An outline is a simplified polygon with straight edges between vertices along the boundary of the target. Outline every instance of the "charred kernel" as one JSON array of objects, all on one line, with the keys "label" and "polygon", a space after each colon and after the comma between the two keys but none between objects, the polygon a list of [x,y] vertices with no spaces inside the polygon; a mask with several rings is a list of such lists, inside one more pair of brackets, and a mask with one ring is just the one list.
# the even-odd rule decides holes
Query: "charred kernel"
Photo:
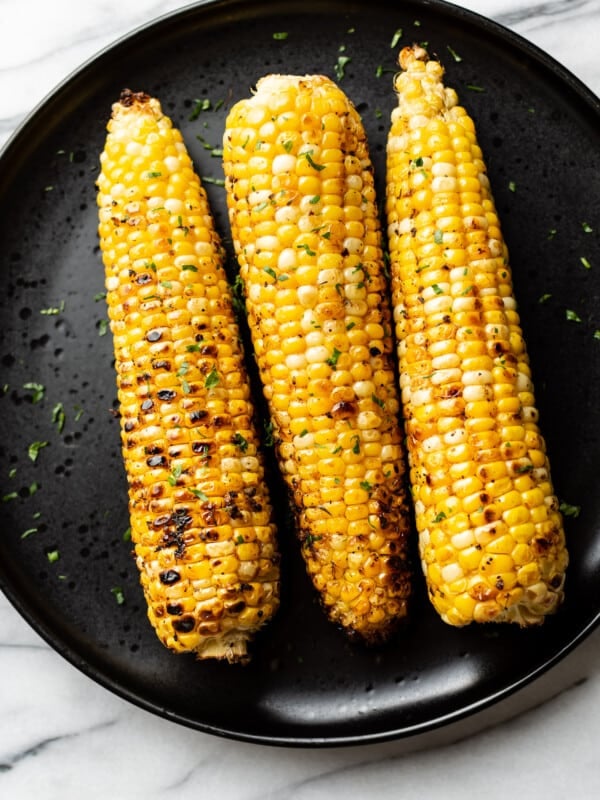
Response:
[{"label": "charred kernel", "polygon": [[194,423],[199,422],[204,419],[208,416],[208,411],[205,409],[198,409],[191,412],[189,417],[191,422]]},{"label": "charred kernel", "polygon": [[128,432],[132,431],[135,427],[136,423],[132,420],[127,420],[124,424],[124,429],[127,433]]},{"label": "charred kernel", "polygon": [[147,399],[142,402],[141,407],[142,411],[148,411],[152,409],[154,407],[154,403],[152,399]]},{"label": "charred kernel", "polygon": [[135,279],[135,282],[140,285],[143,285],[152,282],[152,277],[150,274],[146,273],[139,273]]},{"label": "charred kernel", "polygon": [[166,612],[174,616],[180,616],[183,612],[183,606],[179,603],[167,603],[166,608]]},{"label": "charred kernel", "polygon": [[159,578],[161,582],[166,585],[172,585],[178,582],[181,578],[180,573],[175,570],[170,569],[164,571],[159,574]]},{"label": "charred kernel", "polygon": [[148,342],[155,342],[159,341],[162,337],[162,332],[157,329],[152,329],[146,333],[146,338]]},{"label": "charred kernel", "polygon": [[177,395],[176,391],[171,389],[162,389],[157,392],[157,396],[159,400],[164,401],[170,401],[174,399]]},{"label": "charred kernel", "polygon": [[149,467],[155,467],[166,466],[167,462],[166,456],[158,455],[153,455],[146,460],[146,462]]},{"label": "charred kernel", "polygon": [[181,617],[173,622],[173,627],[177,632],[182,633],[188,633],[192,631],[195,626],[195,622],[194,618],[190,615],[186,615]]}]

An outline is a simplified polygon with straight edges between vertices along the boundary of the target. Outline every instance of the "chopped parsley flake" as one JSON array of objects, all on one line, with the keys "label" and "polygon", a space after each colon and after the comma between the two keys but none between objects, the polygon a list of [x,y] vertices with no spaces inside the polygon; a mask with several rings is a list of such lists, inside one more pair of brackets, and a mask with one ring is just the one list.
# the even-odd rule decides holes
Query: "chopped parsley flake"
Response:
[{"label": "chopped parsley flake", "polygon": [[580,505],[572,505],[565,502],[562,502],[559,507],[559,509],[564,516],[574,517],[575,518],[579,516],[581,509]]},{"label": "chopped parsley flake", "polygon": [[58,550],[53,550],[46,553],[48,562],[50,563],[54,563],[59,560],[60,556],[60,554]]},{"label": "chopped parsley flake", "polygon": [[393,49],[396,47],[403,34],[403,32],[402,28],[398,28],[394,33],[392,39],[390,43],[390,48]]},{"label": "chopped parsley flake", "polygon": [[169,473],[168,479],[169,485],[174,486],[176,485],[178,480],[181,476],[182,472],[182,467],[179,465],[175,465],[172,469],[170,475]]},{"label": "chopped parsley flake", "polygon": [[581,224],[582,226],[583,232],[588,233],[594,232],[591,226],[587,223],[586,222],[582,222]]},{"label": "chopped parsley flake", "polygon": [[454,61],[458,63],[462,61],[462,57],[449,45],[447,45],[447,48],[452,57],[453,57]]},{"label": "chopped parsley flake", "polygon": [[544,303],[552,297],[552,293],[543,293],[538,300],[540,304]]},{"label": "chopped parsley flake", "polygon": [[345,68],[347,64],[351,61],[351,57],[340,55],[334,67],[335,74],[338,81],[342,80],[345,74]]},{"label": "chopped parsley flake", "polygon": [[578,314],[574,311],[570,309],[566,309],[565,314],[568,321],[576,322],[577,323],[581,323],[582,321]]},{"label": "chopped parsley flake", "polygon": [[40,401],[43,397],[45,392],[45,388],[43,384],[35,382],[29,382],[22,385],[25,390],[32,391],[31,399],[34,404]]},{"label": "chopped parsley flake", "polygon": [[248,450],[248,441],[239,433],[235,433],[232,439],[232,443],[238,447],[244,453]]},{"label": "chopped parsley flake", "polygon": [[196,489],[190,489],[191,493],[196,497],[202,501],[206,503],[209,499],[209,497],[205,493],[200,490]]},{"label": "chopped parsley flake", "polygon": [[306,158],[306,159],[310,166],[318,171],[324,170],[326,165],[319,164],[314,161],[312,157],[312,149],[301,154],[302,157]]},{"label": "chopped parsley flake", "polygon": [[288,32],[287,32],[281,31],[283,32],[274,32],[272,36],[273,39],[276,40],[282,41],[287,39],[289,35]]},{"label": "chopped parsley flake", "polygon": [[484,92],[485,90],[484,88],[478,85],[472,84],[467,84],[466,88],[472,91],[479,92]]},{"label": "chopped parsley flake", "polygon": [[201,99],[196,99],[194,107],[189,117],[189,121],[193,121],[197,119],[200,115],[202,111],[210,110],[211,106],[211,102],[209,98],[203,98]]},{"label": "chopped parsley flake", "polygon": [[98,336],[102,336],[106,335],[109,329],[109,321],[106,319],[102,319],[98,324]]},{"label": "chopped parsley flake", "polygon": [[441,230],[437,229],[434,232],[434,242],[437,244],[442,244],[443,240],[443,234]]},{"label": "chopped parsley flake", "polygon": [[63,405],[61,402],[57,402],[53,408],[52,413],[52,423],[56,425],[59,433],[63,431],[65,423],[66,417]]},{"label": "chopped parsley flake", "polygon": [[23,532],[21,535],[21,539],[24,539],[28,537],[33,534],[37,533],[39,528],[35,527],[31,527]]},{"label": "chopped parsley flake", "polygon": [[352,452],[355,454],[360,454],[360,436],[356,435],[352,437],[353,446],[352,447]]},{"label": "chopped parsley flake", "polygon": [[591,269],[591,265],[588,259],[584,256],[580,257],[580,259],[583,266],[587,269]]},{"label": "chopped parsley flake", "polygon": [[220,379],[217,370],[213,367],[207,376],[205,380],[205,388],[210,389],[216,387],[219,383]]},{"label": "chopped parsley flake", "polygon": [[508,184],[508,187],[511,192],[515,192],[516,190],[516,184],[515,182],[511,180]]},{"label": "chopped parsley flake", "polygon": [[124,595],[121,587],[112,587],[110,591],[114,596],[118,605],[124,604]]},{"label": "chopped parsley flake", "polygon": [[47,316],[58,315],[65,310],[65,303],[63,299],[58,306],[49,307],[40,309],[40,314]]},{"label": "chopped parsley flake", "polygon": [[326,358],[326,363],[334,369],[335,369],[341,353],[335,346],[332,353],[332,354],[327,360]]},{"label": "chopped parsley flake", "polygon": [[28,455],[31,460],[35,463],[38,457],[40,450],[45,447],[50,443],[46,441],[34,441],[29,445],[28,450]]},{"label": "chopped parsley flake", "polygon": [[441,511],[434,517],[433,522],[436,524],[440,522],[445,519],[446,519],[446,515],[445,512]]}]

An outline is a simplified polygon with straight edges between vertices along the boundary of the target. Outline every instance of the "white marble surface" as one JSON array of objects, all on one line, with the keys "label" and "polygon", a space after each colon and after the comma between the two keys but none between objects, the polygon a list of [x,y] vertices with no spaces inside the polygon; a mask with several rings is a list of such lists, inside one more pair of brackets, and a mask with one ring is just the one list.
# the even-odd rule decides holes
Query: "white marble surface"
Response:
[{"label": "white marble surface", "polygon": [[[101,688],[57,655],[35,634],[0,593],[0,797],[15,800],[88,798],[179,798],[212,797],[241,800],[253,798],[324,798],[333,794],[361,798],[384,797],[456,799],[522,797],[555,800],[572,797],[582,800],[600,797],[600,770],[597,753],[600,731],[600,630],[535,685],[464,724],[444,731],[425,744],[416,740],[342,749],[298,750],[278,749],[225,740],[189,730],[142,711]],[[0,0],[2,43],[0,50],[0,145],[33,107],[79,64],[132,28],[186,4],[172,0],[88,0],[74,5],[73,0]],[[600,0],[467,0],[462,5],[503,23],[547,51],[591,88],[600,94],[600,61],[596,42],[600,27]]]}]

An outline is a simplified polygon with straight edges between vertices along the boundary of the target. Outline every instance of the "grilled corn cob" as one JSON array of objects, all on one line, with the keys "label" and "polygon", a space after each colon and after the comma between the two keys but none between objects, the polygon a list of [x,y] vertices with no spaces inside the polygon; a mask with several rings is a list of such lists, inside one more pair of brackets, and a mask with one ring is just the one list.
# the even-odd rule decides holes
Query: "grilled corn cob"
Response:
[{"label": "grilled corn cob", "polygon": [[153,97],[125,90],[113,107],[98,180],[99,234],[105,269],[108,311],[113,337],[120,409],[122,449],[127,474],[132,539],[151,622],[164,645],[177,652],[192,651],[199,658],[223,658],[231,662],[247,660],[247,641],[273,614],[278,605],[279,573],[275,534],[238,329],[223,265],[223,253],[204,192],[179,133]]},{"label": "grilled corn cob", "polygon": [[452,89],[443,86],[443,67],[418,46],[400,52],[401,71],[394,81],[399,104],[393,111],[387,146],[387,212],[394,311],[411,478],[422,564],[432,603],[446,623],[459,626],[475,621],[515,622],[523,626],[539,623],[561,603],[567,558],[562,520],[551,480],[545,444],[540,432],[528,357],[515,302],[508,257],[474,125]]},{"label": "grilled corn cob", "polygon": [[246,295],[246,304],[255,353],[271,417],[281,471],[288,485],[306,568],[330,618],[352,636],[369,643],[384,640],[405,616],[410,587],[407,557],[408,520],[397,384],[393,367],[390,306],[386,296],[380,226],[365,134],[358,114],[341,90],[325,76],[271,76],[259,80],[255,95],[236,104],[228,116],[224,138],[224,164],[230,222]]}]

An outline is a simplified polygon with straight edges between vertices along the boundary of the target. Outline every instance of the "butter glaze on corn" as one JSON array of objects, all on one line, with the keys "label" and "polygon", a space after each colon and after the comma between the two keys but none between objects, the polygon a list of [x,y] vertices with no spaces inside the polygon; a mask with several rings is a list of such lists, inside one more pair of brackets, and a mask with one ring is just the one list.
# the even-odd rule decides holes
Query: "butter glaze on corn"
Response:
[{"label": "butter glaze on corn", "polygon": [[177,652],[193,651],[198,658],[225,658],[231,662],[247,660],[247,642],[278,608],[279,572],[275,535],[238,329],[223,265],[223,254],[204,192],[179,132],[162,112],[158,101],[142,93],[125,92],[113,107],[98,180],[99,234],[105,268],[108,310],[113,337],[121,418],[122,449],[128,482],[132,539],[151,622],[164,645]]},{"label": "butter glaze on corn", "polygon": [[228,116],[224,138],[224,164],[230,221],[242,278],[253,344],[273,425],[280,466],[290,491],[302,552],[310,575],[329,617],[350,633],[369,643],[385,639],[405,616],[410,587],[406,555],[408,526],[398,392],[392,361],[391,308],[386,293],[381,236],[366,137],[357,112],[339,88],[326,77],[270,75],[259,81],[255,95],[236,104]]},{"label": "butter glaze on corn", "polygon": [[528,357],[517,312],[508,257],[473,122],[458,102],[457,94],[443,84],[443,68],[418,46],[400,52],[401,71],[394,81],[399,104],[393,112],[387,147],[387,212],[393,286],[393,300],[411,478],[422,563],[432,603],[445,621],[458,627],[471,622],[508,621],[524,626],[539,623],[561,603],[567,558],[562,521],[552,484],[544,440],[540,433]]}]

